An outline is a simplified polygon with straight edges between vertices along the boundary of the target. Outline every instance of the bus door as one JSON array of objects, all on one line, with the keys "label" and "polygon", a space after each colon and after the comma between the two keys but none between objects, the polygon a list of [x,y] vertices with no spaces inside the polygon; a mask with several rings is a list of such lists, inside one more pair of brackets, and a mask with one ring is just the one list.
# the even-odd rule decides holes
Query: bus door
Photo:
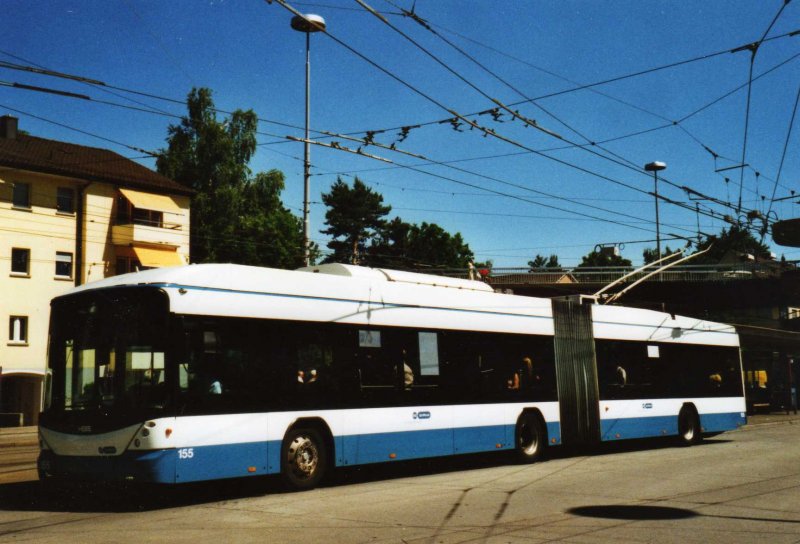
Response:
[{"label": "bus door", "polygon": [[579,296],[552,300],[555,335],[554,340],[556,372],[560,414],[561,434],[562,443],[566,445],[581,445],[595,443],[600,440],[599,399],[592,321],[592,304],[588,302],[584,303]]}]

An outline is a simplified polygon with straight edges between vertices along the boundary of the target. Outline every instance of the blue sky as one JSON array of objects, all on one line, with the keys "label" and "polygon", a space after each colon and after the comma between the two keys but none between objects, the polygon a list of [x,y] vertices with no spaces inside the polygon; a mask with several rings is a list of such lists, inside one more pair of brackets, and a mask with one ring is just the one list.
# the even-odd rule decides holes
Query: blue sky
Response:
[{"label": "blue sky", "polygon": [[[349,181],[355,175],[382,194],[395,214],[410,222],[434,222],[451,232],[460,232],[480,260],[492,259],[497,267],[523,266],[536,254],[557,254],[564,265],[574,265],[597,244],[623,243],[621,254],[639,263],[644,247],[655,247],[653,178],[640,167],[656,159],[667,163],[659,193],[685,207],[661,201],[661,238],[697,235],[699,216],[700,231],[715,234],[725,227],[724,214],[735,216],[741,185],[742,213],[754,209],[785,220],[800,213],[793,200],[771,203],[800,80],[800,36],[768,40],[760,46],[752,64],[754,77],[785,63],[752,83],[745,167],[718,173],[714,170],[742,164],[747,86],[693,116],[681,119],[748,82],[751,52],[726,52],[761,39],[783,4],[783,0],[558,2],[418,0],[370,0],[370,6],[463,78],[467,84],[352,0],[323,0],[319,2],[287,2],[300,11],[321,14],[331,35],[313,34],[311,128],[340,134],[395,129],[375,135],[375,141],[442,163],[453,161],[449,167],[372,146],[364,151],[391,160],[391,164],[313,145],[312,152],[311,237],[324,247],[322,194],[339,175]],[[4,32],[0,42],[0,61],[33,65],[99,80],[111,86],[182,101],[193,86],[211,87],[218,109],[252,108],[262,120],[253,171],[279,169],[286,174],[285,204],[300,216],[302,207],[302,143],[286,143],[284,136],[301,136],[304,119],[305,36],[290,29],[291,13],[274,1],[43,1],[3,0]],[[21,128],[42,137],[108,148],[153,167],[155,162],[118,143],[149,150],[164,148],[168,125],[178,120],[151,110],[182,116],[184,106],[119,90],[108,91],[67,80],[0,68],[0,80],[87,94],[93,102],[0,86],[0,112],[19,116]],[[505,115],[499,123],[489,115],[469,117],[503,138],[437,123],[414,129],[400,142],[397,128],[451,118],[448,108],[464,115],[494,108],[485,95],[510,104],[724,51],[719,55],[585,89],[520,103],[512,108],[563,138],[541,132]],[[798,188],[800,134],[796,126],[790,137],[775,197],[786,197]],[[800,5],[790,2],[772,27],[767,38],[800,29]],[[399,11],[412,7],[436,32],[479,61],[483,68]],[[800,260],[800,249],[773,246],[774,253]],[[397,77],[391,77],[338,43],[333,36]],[[691,200],[682,185],[719,201]],[[651,130],[596,146],[573,147]],[[682,247],[682,240],[662,243]],[[343,146],[359,147],[335,137]]]}]

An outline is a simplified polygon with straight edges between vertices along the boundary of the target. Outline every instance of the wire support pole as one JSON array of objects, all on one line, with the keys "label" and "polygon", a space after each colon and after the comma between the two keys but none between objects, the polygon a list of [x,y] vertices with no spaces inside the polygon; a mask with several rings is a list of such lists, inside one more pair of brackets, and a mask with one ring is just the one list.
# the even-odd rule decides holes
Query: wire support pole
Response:
[{"label": "wire support pole", "polygon": [[304,155],[304,189],[303,212],[303,231],[304,265],[310,267],[310,157],[310,144],[309,140],[310,112],[310,32],[306,32],[306,53],[305,76],[305,132]]},{"label": "wire support pole", "polygon": [[654,170],[654,180],[655,202],[655,211],[656,233],[657,255],[658,259],[662,258],[661,245],[660,229],[659,206],[658,181],[658,172]]}]

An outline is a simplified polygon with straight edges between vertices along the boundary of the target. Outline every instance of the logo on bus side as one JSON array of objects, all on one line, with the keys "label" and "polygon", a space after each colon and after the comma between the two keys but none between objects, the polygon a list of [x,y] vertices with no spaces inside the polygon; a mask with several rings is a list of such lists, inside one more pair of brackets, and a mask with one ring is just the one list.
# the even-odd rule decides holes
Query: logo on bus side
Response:
[{"label": "logo on bus side", "polygon": [[653,404],[651,403],[643,403],[642,406],[643,409],[651,409],[653,408]]},{"label": "logo on bus side", "polygon": [[412,416],[413,419],[430,419],[432,414],[428,411],[422,411],[420,412],[414,412]]}]

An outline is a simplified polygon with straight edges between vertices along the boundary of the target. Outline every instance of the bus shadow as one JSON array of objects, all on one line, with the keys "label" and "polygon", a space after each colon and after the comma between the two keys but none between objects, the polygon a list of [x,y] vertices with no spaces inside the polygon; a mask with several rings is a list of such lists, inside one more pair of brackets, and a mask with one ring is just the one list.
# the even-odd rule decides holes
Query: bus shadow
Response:
[{"label": "bus shadow", "polygon": [[[288,493],[280,478],[274,475],[258,477],[183,484],[175,486],[89,484],[74,484],[32,481],[0,485],[0,511],[34,511],[88,513],[116,513],[149,511],[238,499]],[[475,454],[339,468],[331,473],[321,487],[339,487],[404,478],[486,469],[515,463],[515,457],[510,451]],[[586,455],[611,455],[676,447],[675,441],[667,439],[644,439],[605,443],[585,448],[549,448],[548,458],[554,460]],[[717,438],[703,442],[696,447],[712,447],[729,441]]]},{"label": "bus shadow", "polygon": [[697,511],[660,505],[637,504],[633,505],[621,504],[607,504],[603,505],[580,506],[567,509],[566,513],[578,516],[585,517],[627,521],[662,521],[688,519],[698,517],[739,520],[746,521],[795,524],[800,524],[800,520],[784,518],[776,518],[745,516],[731,516],[699,513]]},{"label": "bus shadow", "polygon": [[28,511],[90,513],[117,513],[150,511],[252,497],[258,497],[286,491],[277,477],[269,476],[184,484],[178,486],[69,483],[57,483],[33,481],[0,485],[0,511]]}]

